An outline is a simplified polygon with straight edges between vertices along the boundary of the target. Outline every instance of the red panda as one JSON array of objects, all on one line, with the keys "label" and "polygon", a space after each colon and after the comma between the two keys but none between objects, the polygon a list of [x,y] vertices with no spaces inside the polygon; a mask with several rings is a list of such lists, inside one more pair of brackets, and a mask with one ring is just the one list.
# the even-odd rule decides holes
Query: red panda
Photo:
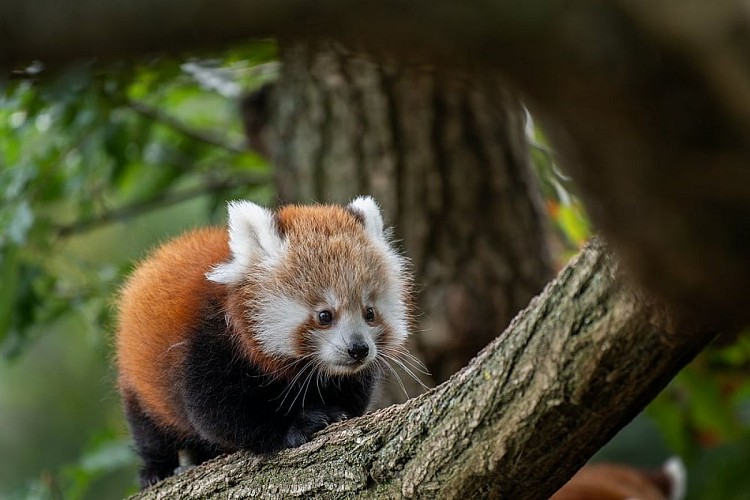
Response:
[{"label": "red panda", "polygon": [[686,473],[682,461],[678,458],[672,458],[665,463],[660,470],[643,470],[617,464],[601,463],[584,466],[574,477],[552,496],[550,500],[681,500],[685,494]]},{"label": "red panda", "polygon": [[376,202],[370,197],[359,197],[347,205],[285,206],[275,213],[247,201],[231,202],[228,207],[228,230],[215,228],[197,229],[163,245],[138,265],[123,287],[118,300],[119,320],[116,341],[119,388],[136,449],[143,462],[139,476],[143,488],[171,475],[178,466],[178,452],[186,450],[196,464],[223,453],[244,449],[261,454],[303,444],[316,432],[330,423],[363,414],[371,399],[376,381],[404,352],[412,318],[411,281],[404,258],[393,247]]}]

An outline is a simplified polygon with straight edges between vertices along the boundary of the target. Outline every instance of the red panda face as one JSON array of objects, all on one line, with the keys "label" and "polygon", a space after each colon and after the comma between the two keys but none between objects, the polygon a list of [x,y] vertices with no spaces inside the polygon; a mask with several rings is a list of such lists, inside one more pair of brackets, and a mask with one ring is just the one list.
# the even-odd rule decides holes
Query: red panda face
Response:
[{"label": "red panda face", "polygon": [[322,373],[330,375],[346,375],[377,365],[382,356],[394,356],[407,338],[410,312],[410,281],[405,269],[405,261],[392,247],[384,230],[380,211],[372,198],[362,196],[345,207],[320,205],[283,207],[276,215],[247,201],[230,204],[230,247],[233,259],[216,267],[206,276],[213,281],[226,284],[242,297],[240,326],[250,337],[253,348],[261,350],[265,356],[291,363],[303,361],[311,363]]}]

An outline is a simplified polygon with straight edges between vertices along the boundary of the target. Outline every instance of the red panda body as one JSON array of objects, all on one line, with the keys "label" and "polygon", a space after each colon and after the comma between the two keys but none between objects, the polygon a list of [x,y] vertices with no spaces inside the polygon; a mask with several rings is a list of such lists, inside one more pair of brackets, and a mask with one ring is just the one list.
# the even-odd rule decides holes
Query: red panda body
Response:
[{"label": "red panda body", "polygon": [[677,458],[671,458],[661,469],[651,470],[639,469],[619,464],[601,463],[584,466],[576,475],[549,499],[552,500],[680,500],[684,497],[686,476],[683,463]]},{"label": "red panda body", "polygon": [[199,320],[203,302],[207,295],[214,295],[220,302],[225,291],[205,278],[205,274],[215,265],[226,260],[229,255],[227,230],[212,228],[193,231],[163,245],[138,267],[124,287],[119,304],[119,331],[116,347],[118,356],[119,384],[122,393],[136,393],[141,402],[158,423],[186,433],[190,428],[175,404],[173,390],[180,375],[180,367],[185,355],[183,344]]},{"label": "red panda body", "polygon": [[120,293],[117,344],[119,386],[138,453],[144,461],[140,481],[144,487],[174,473],[178,451],[187,450],[197,463],[223,452],[246,449],[260,454],[300,445],[328,423],[362,414],[368,406],[374,386],[387,360],[402,354],[411,314],[410,282],[403,259],[394,251],[385,233],[380,213],[372,198],[358,198],[347,206],[289,206],[274,213],[248,202],[233,202],[229,208],[229,230],[213,228],[192,231],[161,246],[138,266]]}]

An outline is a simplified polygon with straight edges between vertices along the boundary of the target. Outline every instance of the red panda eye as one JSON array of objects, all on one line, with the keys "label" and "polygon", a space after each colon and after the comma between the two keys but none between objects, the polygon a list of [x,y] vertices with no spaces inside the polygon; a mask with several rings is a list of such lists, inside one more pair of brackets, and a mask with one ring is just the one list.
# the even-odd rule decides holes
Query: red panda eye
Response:
[{"label": "red panda eye", "polygon": [[318,320],[321,324],[326,325],[330,324],[331,323],[333,319],[333,315],[331,311],[327,310],[323,310],[318,313]]},{"label": "red panda eye", "polygon": [[375,313],[373,308],[371,307],[367,307],[365,311],[365,320],[369,322],[370,322],[374,321],[375,317]]}]

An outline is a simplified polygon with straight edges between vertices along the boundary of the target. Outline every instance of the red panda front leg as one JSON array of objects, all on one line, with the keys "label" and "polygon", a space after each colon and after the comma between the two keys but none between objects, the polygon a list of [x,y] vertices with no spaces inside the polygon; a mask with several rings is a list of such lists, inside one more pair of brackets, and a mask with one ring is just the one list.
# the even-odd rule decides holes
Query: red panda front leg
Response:
[{"label": "red panda front leg", "polygon": [[301,397],[296,398],[296,391],[287,387],[284,383],[263,372],[235,351],[236,347],[224,331],[225,325],[223,318],[216,316],[207,319],[192,339],[185,360],[182,381],[181,398],[187,419],[199,438],[228,451],[246,449],[256,453],[270,453],[286,448],[298,446],[309,440],[311,435],[339,417],[340,412],[312,411],[302,412]]},{"label": "red panda front leg", "polygon": [[285,440],[286,447],[297,447],[307,442],[311,439],[312,435],[333,423],[351,418],[354,415],[348,415],[344,411],[334,408],[328,408],[322,407],[318,409],[303,409],[302,412],[289,428]]},{"label": "red panda front leg", "polygon": [[137,453],[144,462],[139,472],[140,486],[146,488],[173,474],[178,465],[178,455],[179,439],[167,430],[162,428],[150,417],[145,413],[134,395],[130,395],[125,398],[125,412],[134,440]]}]

